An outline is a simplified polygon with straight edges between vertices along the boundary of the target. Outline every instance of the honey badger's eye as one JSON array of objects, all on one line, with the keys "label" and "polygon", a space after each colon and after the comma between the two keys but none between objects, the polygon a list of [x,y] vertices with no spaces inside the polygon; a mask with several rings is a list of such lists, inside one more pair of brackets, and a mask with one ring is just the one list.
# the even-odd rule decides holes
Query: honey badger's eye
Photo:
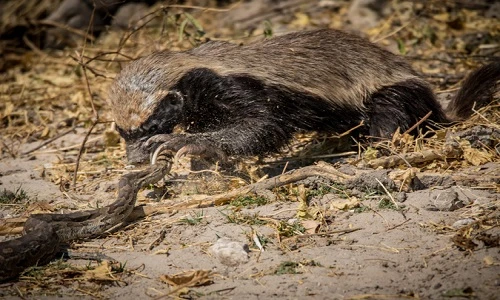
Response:
[{"label": "honey badger's eye", "polygon": [[159,127],[158,126],[157,124],[153,124],[148,130],[149,133],[155,133],[157,132]]},{"label": "honey badger's eye", "polygon": [[173,90],[169,92],[169,93],[164,99],[164,101],[170,105],[176,106],[177,105],[182,104],[183,98],[182,94],[178,91],[177,90]]},{"label": "honey badger's eye", "polygon": [[177,105],[179,102],[179,95],[178,97],[177,93],[170,93],[166,98],[167,103],[169,103],[171,105]]},{"label": "honey badger's eye", "polygon": [[140,130],[142,133],[146,133],[150,134],[157,133],[159,130],[159,126],[157,122],[149,122],[141,126]]}]

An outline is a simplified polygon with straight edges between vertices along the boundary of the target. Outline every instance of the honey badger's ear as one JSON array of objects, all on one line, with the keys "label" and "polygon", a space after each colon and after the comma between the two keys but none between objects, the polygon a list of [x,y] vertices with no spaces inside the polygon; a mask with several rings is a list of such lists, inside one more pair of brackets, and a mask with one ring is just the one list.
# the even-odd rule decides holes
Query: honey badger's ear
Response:
[{"label": "honey badger's ear", "polygon": [[179,109],[183,107],[184,101],[184,97],[179,91],[175,90],[171,90],[160,100],[159,107],[170,110],[171,109]]},{"label": "honey badger's ear", "polygon": [[178,106],[182,107],[184,103],[184,95],[180,92],[176,90],[171,90],[166,97],[165,97],[169,105],[174,106]]}]

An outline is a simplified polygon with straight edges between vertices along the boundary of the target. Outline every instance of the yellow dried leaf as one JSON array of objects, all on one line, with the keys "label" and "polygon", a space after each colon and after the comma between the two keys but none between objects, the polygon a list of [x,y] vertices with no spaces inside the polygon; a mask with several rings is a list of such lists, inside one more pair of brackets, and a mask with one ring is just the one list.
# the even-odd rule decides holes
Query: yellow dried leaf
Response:
[{"label": "yellow dried leaf", "polygon": [[465,148],[464,151],[463,155],[466,160],[470,163],[475,166],[481,165],[492,161],[492,156],[490,153],[473,148]]},{"label": "yellow dried leaf", "polygon": [[331,209],[342,210],[346,210],[354,208],[358,206],[360,202],[358,198],[354,197],[352,197],[348,199],[337,199],[333,201],[330,203],[330,207]]},{"label": "yellow dried leaf", "polygon": [[161,275],[160,280],[174,287],[192,287],[205,285],[213,283],[213,273],[209,270],[192,270],[194,271],[189,271],[172,275]]},{"label": "yellow dried leaf", "polygon": [[407,145],[411,145],[413,144],[415,139],[414,140],[414,136],[406,133],[401,136],[401,141],[402,145],[403,143]]},{"label": "yellow dried leaf", "polygon": [[84,274],[84,278],[91,280],[104,281],[115,280],[111,273],[112,271],[111,263],[109,261],[105,260],[102,263],[94,269],[92,270],[87,270]]},{"label": "yellow dried leaf", "polygon": [[392,139],[392,144],[398,145],[399,143],[399,139],[400,141],[401,135],[400,128],[398,127],[396,131],[394,133]]},{"label": "yellow dried leaf", "polygon": [[418,168],[409,168],[403,171],[393,172],[392,173],[391,178],[395,181],[400,181],[401,185],[400,190],[404,191],[408,191],[410,190],[410,186],[413,182],[416,177],[417,171],[418,173]]},{"label": "yellow dried leaf", "polygon": [[308,26],[310,23],[310,19],[308,15],[303,13],[299,13],[301,12],[295,14],[295,18],[291,23],[290,25],[293,27],[302,28]]}]

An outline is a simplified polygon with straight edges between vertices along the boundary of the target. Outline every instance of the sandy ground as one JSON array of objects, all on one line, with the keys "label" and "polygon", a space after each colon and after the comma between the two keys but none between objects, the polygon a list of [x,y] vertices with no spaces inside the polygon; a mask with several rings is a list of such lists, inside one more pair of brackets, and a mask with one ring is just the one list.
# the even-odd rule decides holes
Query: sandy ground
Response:
[{"label": "sandy ground", "polygon": [[[129,224],[108,236],[78,243],[72,247],[72,255],[99,254],[126,265],[127,272],[117,275],[118,281],[92,287],[66,284],[49,276],[48,282],[62,284],[56,288],[30,290],[33,286],[23,281],[3,284],[0,293],[4,296],[22,293],[29,297],[57,295],[65,297],[81,297],[87,293],[109,298],[131,299],[167,295],[171,289],[159,279],[161,275],[181,273],[190,270],[209,270],[213,272],[213,284],[192,288],[188,293],[191,297],[264,299],[269,298],[291,299],[309,297],[319,299],[395,299],[406,298],[439,299],[445,297],[471,297],[481,299],[497,299],[500,284],[499,249],[476,241],[478,247],[473,251],[462,251],[451,241],[457,230],[451,226],[458,220],[480,220],[486,215],[495,216],[487,226],[486,232],[498,237],[498,193],[456,183],[449,177],[444,180],[445,186],[433,185],[439,176],[424,177],[434,186],[406,194],[406,200],[400,203],[402,210],[379,208],[380,196],[362,201],[364,211],[328,209],[333,202],[342,201],[338,194],[328,193],[312,197],[311,204],[327,213],[323,230],[332,234],[277,238],[276,227],[269,225],[236,224],[229,221],[227,216],[257,216],[287,223],[295,221],[299,202],[275,201],[261,206],[237,208],[230,205],[158,215]],[[54,161],[55,155],[36,155],[35,159],[23,158],[4,161],[0,163],[2,189],[15,190],[20,187],[31,197],[54,206],[75,205],[72,193],[61,193],[57,186],[41,177],[41,169]],[[247,261],[237,266],[226,266],[209,249],[219,237],[251,246]],[[90,195],[80,194],[77,201],[93,207],[98,203],[104,205],[113,201],[114,189],[108,192],[111,180]],[[475,176],[498,173],[499,164],[491,163],[483,167],[466,169],[463,174],[469,180]],[[268,241],[261,253],[251,238],[254,232]],[[454,211],[439,211],[451,201],[463,207]],[[83,259],[68,259],[68,263],[76,265],[96,264]],[[285,274],[275,274],[283,263],[293,265]],[[150,247],[151,243],[159,237],[162,230],[166,236],[156,247]],[[200,219],[194,225],[181,220],[186,219]],[[150,203],[150,200],[141,197],[140,203]],[[10,217],[7,210],[2,210],[3,217]]]}]

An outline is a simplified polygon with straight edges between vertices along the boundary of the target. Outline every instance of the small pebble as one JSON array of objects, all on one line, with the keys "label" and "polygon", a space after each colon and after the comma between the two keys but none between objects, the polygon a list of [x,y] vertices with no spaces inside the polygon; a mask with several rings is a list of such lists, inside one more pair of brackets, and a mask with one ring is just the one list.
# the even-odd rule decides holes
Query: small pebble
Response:
[{"label": "small pebble", "polygon": [[465,218],[467,219],[462,219],[455,222],[452,225],[453,228],[457,228],[458,229],[468,225],[474,222],[475,222],[475,220],[470,218]]},{"label": "small pebble", "polygon": [[209,251],[223,264],[229,266],[236,266],[245,263],[249,262],[249,255],[248,257],[249,248],[247,244],[242,243],[230,240],[226,238],[219,238],[216,243],[209,248]]}]

